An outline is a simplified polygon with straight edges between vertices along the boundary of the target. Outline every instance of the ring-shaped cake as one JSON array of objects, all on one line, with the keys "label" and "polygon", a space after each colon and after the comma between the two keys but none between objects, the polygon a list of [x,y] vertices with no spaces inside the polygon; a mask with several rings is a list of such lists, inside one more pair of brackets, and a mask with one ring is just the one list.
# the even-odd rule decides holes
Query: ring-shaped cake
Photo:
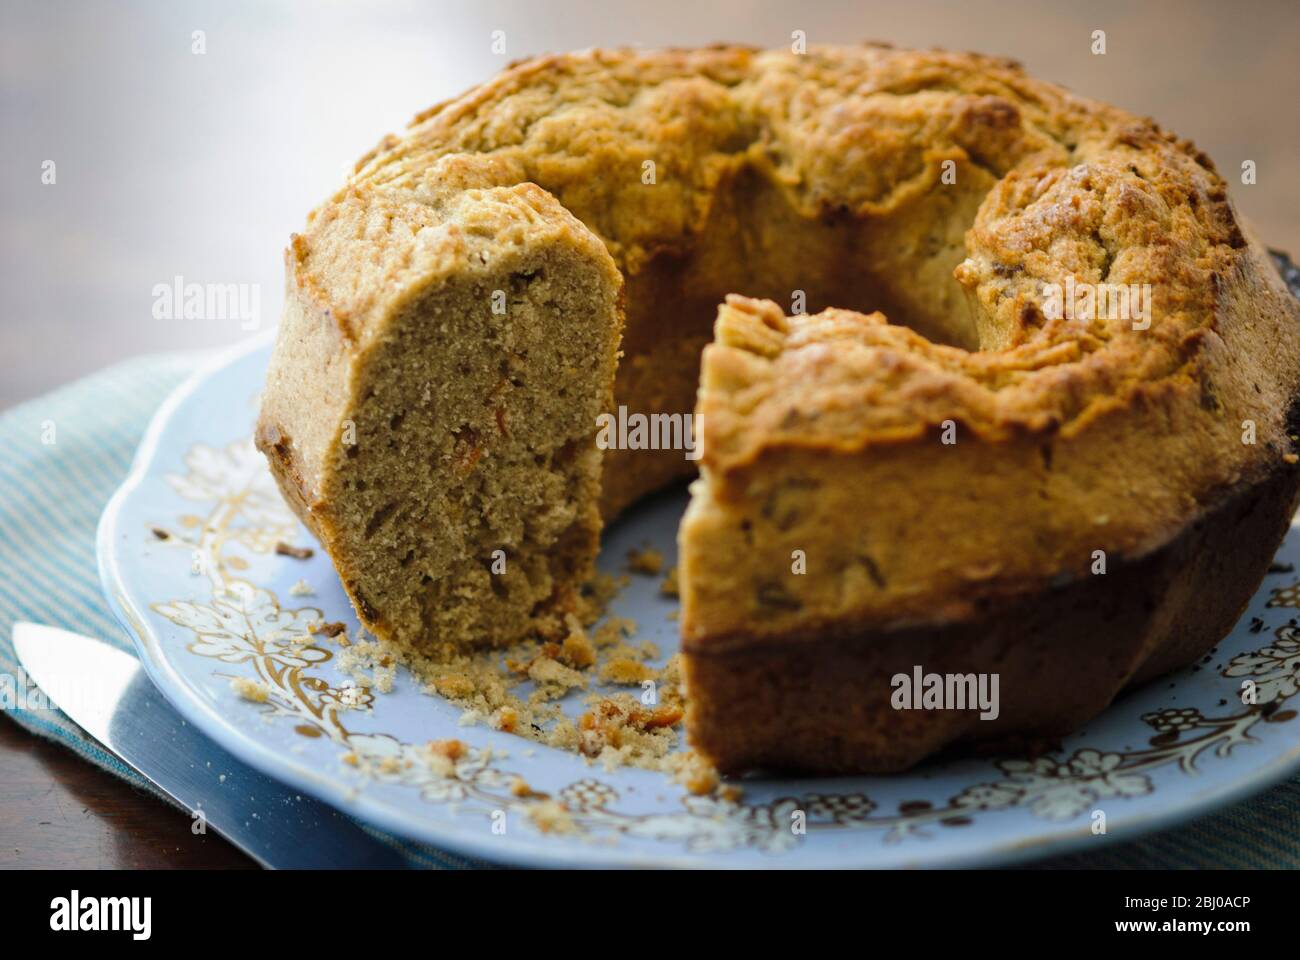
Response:
[{"label": "ring-shaped cake", "polygon": [[[1010,60],[866,45],[785,53],[736,48],[595,51],[530,60],[425,113],[362,159],[344,187],[315,212],[287,250],[287,299],[257,434],[285,496],[328,551],[364,625],[386,642],[423,652],[562,635],[592,570],[602,524],[645,493],[699,472],[679,534],[682,650],[691,742],[724,770],[898,771],[953,743],[1034,741],[1064,734],[1104,709],[1122,689],[1197,659],[1229,630],[1262,577],[1296,505],[1295,401],[1300,385],[1300,308],[1240,220],[1210,159],[1150,121],[1030,78]],[[996,718],[969,709],[899,710],[893,679],[919,669],[946,677],[998,677]],[[664,443],[598,443],[603,414],[642,415]]]}]

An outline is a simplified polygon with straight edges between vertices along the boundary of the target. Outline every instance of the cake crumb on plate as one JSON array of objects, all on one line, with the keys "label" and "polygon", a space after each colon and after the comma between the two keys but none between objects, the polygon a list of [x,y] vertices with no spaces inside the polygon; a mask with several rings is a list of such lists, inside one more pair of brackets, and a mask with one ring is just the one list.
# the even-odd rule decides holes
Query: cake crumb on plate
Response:
[{"label": "cake crumb on plate", "polygon": [[269,701],[270,691],[266,684],[259,680],[255,680],[243,677],[233,677],[230,682],[231,689],[242,699],[256,703],[265,703]]}]

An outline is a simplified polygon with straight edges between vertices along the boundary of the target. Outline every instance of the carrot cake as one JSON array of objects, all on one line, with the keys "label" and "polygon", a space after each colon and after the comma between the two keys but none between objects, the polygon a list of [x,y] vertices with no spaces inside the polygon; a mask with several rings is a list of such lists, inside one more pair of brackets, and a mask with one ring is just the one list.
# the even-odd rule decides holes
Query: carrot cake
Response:
[{"label": "carrot cake", "polygon": [[[1104,709],[1121,689],[1193,661],[1226,633],[1258,584],[1297,503],[1294,402],[1300,387],[1300,309],[1231,205],[1224,180],[1198,149],[1146,120],[1031,78],[1007,59],[868,44],[790,52],[739,48],[595,51],[530,60],[427,112],[367,155],[287,248],[287,299],[256,436],[287,499],[329,553],[363,624],[385,643],[424,652],[565,636],[608,520],[647,492],[698,474],[679,536],[682,651],[690,741],[723,770],[898,771],[958,741],[1016,741],[1064,734]],[[917,669],[1000,678],[996,720],[968,709],[898,710],[892,679]],[[601,418],[649,417],[656,443],[608,444]]]}]

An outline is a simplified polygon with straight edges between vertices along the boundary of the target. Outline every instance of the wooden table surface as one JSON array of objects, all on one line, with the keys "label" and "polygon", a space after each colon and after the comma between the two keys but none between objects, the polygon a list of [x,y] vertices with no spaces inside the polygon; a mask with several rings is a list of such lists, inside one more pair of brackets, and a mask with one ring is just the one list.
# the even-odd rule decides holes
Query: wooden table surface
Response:
[{"label": "wooden table surface", "polygon": [[0,868],[216,868],[257,869],[255,863],[215,834],[193,835],[190,817],[89,764],[61,746],[33,736],[5,718],[0,721]]},{"label": "wooden table surface", "polygon": [[[7,304],[0,316],[0,410],[127,355],[186,347],[227,345],[249,334],[234,321],[172,321],[152,316],[152,289],[183,275],[187,281],[258,284],[264,325],[273,324],[279,308],[281,248],[308,210],[335,189],[353,160],[419,110],[490,76],[507,61],[533,53],[606,45],[686,45],[724,40],[783,47],[799,29],[814,43],[884,39],[903,46],[938,46],[1014,56],[1033,74],[1152,117],[1207,150],[1230,181],[1232,197],[1266,242],[1300,254],[1300,124],[1296,124],[1296,37],[1300,35],[1300,4],[1292,0],[1045,3],[1022,0],[828,0],[822,3],[661,0],[653,4],[529,3],[309,5],[243,0],[141,4],[7,0],[0,7],[0,143],[0,282]],[[187,819],[147,796],[0,719],[0,866],[250,866],[248,861],[215,836],[192,837]],[[1236,173],[1247,158],[1258,165],[1258,183],[1243,187]],[[1093,30],[1106,31],[1107,54],[1091,53]],[[56,161],[57,183],[40,183],[46,160]],[[505,30],[506,51],[493,53],[490,34]],[[194,50],[197,30],[203,31],[204,53]]]}]

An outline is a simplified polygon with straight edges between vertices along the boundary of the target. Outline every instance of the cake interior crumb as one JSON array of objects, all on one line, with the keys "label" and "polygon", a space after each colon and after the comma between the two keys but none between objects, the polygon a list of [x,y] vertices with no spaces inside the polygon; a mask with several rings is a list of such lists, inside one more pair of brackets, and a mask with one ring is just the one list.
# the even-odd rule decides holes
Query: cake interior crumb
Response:
[{"label": "cake interior crumb", "polygon": [[270,691],[266,684],[262,681],[244,677],[233,677],[230,682],[231,689],[242,699],[256,703],[266,703],[269,699]]},{"label": "cake interior crumb", "polygon": [[658,549],[648,546],[639,549],[635,549],[629,552],[627,557],[629,571],[650,576],[656,576],[661,572],[663,565],[663,555]]}]

